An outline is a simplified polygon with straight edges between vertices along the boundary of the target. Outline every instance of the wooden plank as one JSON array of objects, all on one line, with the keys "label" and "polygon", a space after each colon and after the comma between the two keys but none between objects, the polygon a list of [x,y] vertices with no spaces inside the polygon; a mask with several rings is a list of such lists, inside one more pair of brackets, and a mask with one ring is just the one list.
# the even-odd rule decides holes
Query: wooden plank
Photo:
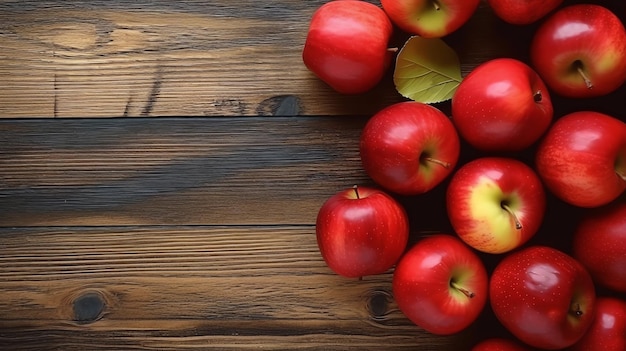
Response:
[{"label": "wooden plank", "polygon": [[[4,81],[0,94],[0,117],[77,117],[177,115],[209,116],[269,114],[275,101],[287,96],[297,99],[300,114],[344,114],[359,110],[361,98],[339,98],[305,69],[301,59],[301,52],[310,16],[323,1],[200,1],[168,2],[93,1],[69,4],[63,1],[4,1],[0,3],[0,80]],[[384,103],[398,99],[387,84],[368,95],[367,99]],[[345,110],[346,101],[356,110]]]},{"label": "wooden plank", "polygon": [[118,119],[4,120],[0,122],[0,226],[180,224],[313,224],[318,210],[325,199],[339,190],[357,184],[371,184],[361,167],[357,141],[366,118],[273,117],[269,118],[149,119]]},{"label": "wooden plank", "polygon": [[[235,0],[191,1],[94,1],[73,3],[57,0],[0,1],[0,81],[0,117],[94,117],[127,116],[210,116],[275,114],[280,103],[291,102],[299,115],[335,115],[368,114],[402,98],[394,90],[390,69],[382,84],[369,93],[357,96],[339,96],[313,76],[302,63],[301,53],[311,15],[325,1],[273,0],[269,1]],[[476,14],[462,30],[444,39],[459,52],[464,75],[483,60],[500,56],[524,57],[531,30],[507,25],[496,19],[484,1]],[[409,36],[398,30],[390,46],[400,47]]]},{"label": "wooden plank", "polygon": [[413,325],[400,313],[391,296],[391,272],[359,280],[339,277],[327,268],[317,250],[313,226],[221,227],[208,226],[176,227],[118,227],[0,228],[0,347],[13,350],[28,349],[156,349],[160,350],[198,348],[213,350],[245,349],[342,350],[369,350],[381,347],[386,350],[454,350],[479,336],[474,328],[452,337],[436,337]]}]

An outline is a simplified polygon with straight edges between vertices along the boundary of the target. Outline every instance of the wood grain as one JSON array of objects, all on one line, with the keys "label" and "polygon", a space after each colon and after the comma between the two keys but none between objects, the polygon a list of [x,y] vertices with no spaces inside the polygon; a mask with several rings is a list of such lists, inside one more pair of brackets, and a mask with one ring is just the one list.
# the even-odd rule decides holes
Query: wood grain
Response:
[{"label": "wood grain", "polygon": [[[210,350],[244,349],[362,350],[384,345],[386,350],[410,350],[421,344],[423,350],[457,350],[460,343],[472,340],[471,329],[454,337],[435,337],[412,325],[397,309],[390,293],[391,273],[361,280],[338,277],[327,268],[316,249],[314,226],[225,227],[205,226],[175,227],[55,228],[0,228],[0,312],[0,345],[13,349],[176,349],[199,348]],[[90,307],[97,311],[80,312]]]},{"label": "wood grain", "polygon": [[45,120],[0,120],[0,209],[0,226],[78,225],[213,224],[313,224],[318,208],[327,197],[339,190],[354,185],[371,183],[362,169],[358,152],[358,140],[365,118],[307,118],[274,117],[270,118],[152,119],[66,119],[50,123]]},{"label": "wood grain", "polygon": [[[0,117],[215,116],[242,116],[275,115],[286,98],[295,115],[367,115],[403,98],[394,90],[391,68],[377,88],[363,95],[343,96],[336,94],[307,70],[302,61],[301,54],[311,14],[325,1],[274,0],[261,2],[248,0],[180,1],[94,1],[74,3],[70,6],[61,0],[0,1],[0,113]],[[443,39],[459,54],[463,76],[485,60],[506,56],[528,61],[528,45],[537,26],[511,26],[496,18],[484,0],[474,15],[460,30]],[[624,19],[626,15],[626,4],[615,0],[600,1]],[[410,35],[397,29],[389,47],[400,47]],[[622,89],[611,103],[619,103],[626,91]]]},{"label": "wood grain", "polygon": [[[360,96],[339,96],[307,71],[300,56],[310,16],[325,0],[184,0],[97,0],[69,2],[58,0],[0,0],[0,273],[0,349],[5,350],[390,350],[465,350],[487,336],[508,336],[487,308],[472,327],[455,336],[435,336],[411,324],[396,307],[390,288],[392,272],[359,280],[341,278],[326,268],[315,242],[315,218],[320,205],[332,194],[354,184],[372,184],[359,165],[358,140],[363,125],[376,110],[403,99],[395,92],[390,71],[378,87]],[[443,39],[459,53],[463,75],[490,58],[508,56],[528,61],[527,45],[536,26],[515,27],[496,19],[484,0],[475,15],[461,30]],[[443,198],[444,184],[427,195],[400,199],[411,217],[411,243],[434,231],[450,232]],[[595,99],[555,99],[555,116],[588,108],[624,119],[625,86],[609,96]],[[562,214],[578,218],[576,210],[558,202],[547,210],[550,217],[533,243],[546,243],[568,250],[562,234],[571,232],[575,222],[560,220]],[[598,0],[625,19],[626,3],[619,0]],[[409,35],[397,31],[389,46],[400,46]],[[482,255],[489,270],[497,261],[497,257]],[[460,164],[475,154],[465,147]],[[450,115],[450,102],[435,105]]]},{"label": "wood grain", "polygon": [[[0,79],[4,84],[0,92],[0,117],[38,117],[181,116],[259,115],[267,113],[265,106],[278,96],[292,96],[297,98],[300,114],[357,114],[364,97],[340,98],[307,71],[301,60],[301,52],[310,16],[323,1],[221,1],[154,2],[94,1],[67,6],[61,1],[2,1],[0,5]],[[398,99],[387,82],[366,98],[378,101],[378,106]]]}]

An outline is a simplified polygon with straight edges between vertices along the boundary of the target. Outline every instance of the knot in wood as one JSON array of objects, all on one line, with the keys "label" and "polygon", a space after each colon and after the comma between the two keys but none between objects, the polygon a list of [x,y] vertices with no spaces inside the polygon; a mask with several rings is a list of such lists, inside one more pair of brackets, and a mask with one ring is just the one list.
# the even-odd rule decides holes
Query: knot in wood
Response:
[{"label": "knot in wood", "polygon": [[75,298],[73,302],[74,320],[80,323],[90,323],[100,319],[106,306],[104,298],[99,292],[87,292]]}]

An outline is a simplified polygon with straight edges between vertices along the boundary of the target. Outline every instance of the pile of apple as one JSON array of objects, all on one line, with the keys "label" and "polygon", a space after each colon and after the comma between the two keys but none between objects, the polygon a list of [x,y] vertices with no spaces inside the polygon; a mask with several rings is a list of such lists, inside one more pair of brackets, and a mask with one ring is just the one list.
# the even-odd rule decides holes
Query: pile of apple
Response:
[{"label": "pile of apple", "polygon": [[[510,57],[486,60],[462,79],[451,100],[451,118],[433,105],[411,100],[392,104],[370,117],[361,134],[359,148],[363,168],[377,186],[353,186],[332,196],[320,207],[315,228],[320,252],[328,267],[341,276],[357,278],[393,271],[392,292],[399,309],[418,327],[441,336],[459,332],[473,324],[488,305],[499,322],[514,337],[481,341],[472,350],[524,350],[534,348],[584,350],[626,350],[626,196],[626,124],[623,118],[584,109],[555,118],[550,93],[577,100],[602,96],[618,90],[626,80],[626,32],[620,19],[606,7],[594,4],[565,5],[561,0],[488,0],[495,14],[505,21],[519,26],[540,21],[530,46],[531,65]],[[426,38],[441,38],[461,27],[475,12],[480,0],[381,0],[381,6],[359,0],[336,0],[325,3],[313,15],[303,53],[304,64],[317,76],[340,94],[360,94],[377,85],[391,65],[394,51],[387,48],[395,25],[408,33]],[[397,196],[421,196],[445,182],[446,217],[454,231],[422,235],[410,246],[409,216]],[[552,197],[581,210],[583,217],[558,219],[577,222],[574,232],[560,234],[564,240],[571,240],[571,250],[528,243],[541,227]],[[479,151],[474,158],[461,164],[458,159],[464,143]],[[533,149],[532,162],[511,155]],[[486,269],[485,254],[497,259],[493,269]]]}]

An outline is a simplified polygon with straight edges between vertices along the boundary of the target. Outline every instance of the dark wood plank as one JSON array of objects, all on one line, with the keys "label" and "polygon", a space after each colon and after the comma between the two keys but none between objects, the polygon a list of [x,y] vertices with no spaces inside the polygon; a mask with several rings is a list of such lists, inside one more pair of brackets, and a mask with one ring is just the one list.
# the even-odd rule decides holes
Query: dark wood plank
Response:
[{"label": "dark wood plank", "polygon": [[451,337],[434,336],[413,325],[400,313],[391,296],[391,273],[357,280],[338,277],[327,268],[317,250],[313,226],[227,227],[202,227],[29,228],[0,228],[0,348],[13,350],[42,349],[157,349],[161,350],[197,348],[212,350],[246,349],[293,350],[370,350],[382,347],[386,350],[454,350],[475,338],[473,329]]},{"label": "dark wood plank", "polygon": [[328,196],[343,188],[370,182],[361,167],[357,141],[366,118],[273,117],[269,118],[164,119],[132,119],[1,120],[0,129],[0,226],[76,225],[211,224],[314,224],[318,208]]}]

